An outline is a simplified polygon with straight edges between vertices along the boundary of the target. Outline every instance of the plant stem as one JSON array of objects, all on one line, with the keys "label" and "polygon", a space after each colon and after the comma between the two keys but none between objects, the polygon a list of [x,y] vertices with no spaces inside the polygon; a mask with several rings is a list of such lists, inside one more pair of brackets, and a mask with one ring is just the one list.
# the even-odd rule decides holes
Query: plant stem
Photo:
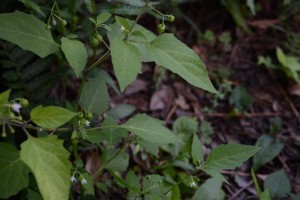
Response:
[{"label": "plant stem", "polygon": [[[59,7],[57,1],[55,0],[55,6],[57,13],[60,18],[61,19],[62,19],[61,16]],[[63,34],[65,36],[67,36],[67,32],[65,26],[64,25],[60,25],[62,26]]]}]

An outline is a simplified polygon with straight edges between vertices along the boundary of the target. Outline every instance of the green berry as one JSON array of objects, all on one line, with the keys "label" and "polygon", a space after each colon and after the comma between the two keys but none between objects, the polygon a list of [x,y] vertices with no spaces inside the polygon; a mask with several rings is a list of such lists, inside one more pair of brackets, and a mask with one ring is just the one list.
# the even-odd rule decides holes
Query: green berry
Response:
[{"label": "green berry", "polygon": [[90,112],[85,112],[84,114],[84,118],[87,120],[91,120],[93,118],[93,114]]},{"label": "green berry", "polygon": [[99,41],[96,37],[92,37],[91,39],[90,37],[90,43],[92,48],[94,48],[98,46],[99,45]]},{"label": "green berry", "polygon": [[167,17],[168,21],[173,22],[174,22],[175,18],[173,15],[167,15]]},{"label": "green berry", "polygon": [[51,28],[51,25],[47,24],[45,28],[48,30],[52,29]]},{"label": "green berry", "polygon": [[165,25],[163,24],[159,24],[157,28],[157,30],[160,34],[163,33],[164,33],[165,29]]},{"label": "green berry", "polygon": [[21,101],[20,102],[21,106],[25,108],[29,106],[29,101],[27,99],[23,98],[19,100]]},{"label": "green berry", "polygon": [[1,137],[4,138],[7,136],[6,132],[2,132]]},{"label": "green berry", "polygon": [[66,20],[62,20],[61,22],[63,26],[66,26],[67,25],[67,21]]}]

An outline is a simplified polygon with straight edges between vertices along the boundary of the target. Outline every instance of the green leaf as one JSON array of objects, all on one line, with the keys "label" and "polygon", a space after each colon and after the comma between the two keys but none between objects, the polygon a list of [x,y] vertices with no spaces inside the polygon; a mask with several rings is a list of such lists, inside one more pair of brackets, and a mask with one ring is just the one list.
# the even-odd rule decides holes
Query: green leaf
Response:
[{"label": "green leaf", "polygon": [[231,94],[229,101],[230,101],[230,104],[237,108],[241,110],[244,110],[250,107],[253,101],[253,100],[252,96],[248,93],[245,87],[241,86],[236,86],[238,87],[235,87]]},{"label": "green leaf", "polygon": [[127,169],[129,162],[129,155],[123,151],[121,152],[118,151],[118,150],[111,148],[107,149],[106,148],[103,152],[102,159],[102,163],[104,163],[105,167],[103,168],[108,169],[109,169],[117,171],[124,171]]},{"label": "green leaf", "polygon": [[1,179],[0,190],[0,198],[7,198],[18,193],[21,189],[25,188],[28,184],[28,177],[29,169],[23,162],[20,158],[19,152],[15,147],[11,145],[6,143],[0,142],[0,175]]},{"label": "green leaf", "polygon": [[[141,186],[139,178],[134,172],[133,170],[130,170],[127,175],[126,178],[126,182],[130,185],[135,188],[139,191],[141,190]],[[129,187],[128,189],[130,189]]]},{"label": "green leaf", "polygon": [[283,66],[287,66],[287,58],[285,54],[284,53],[281,48],[277,47],[276,50],[276,55],[278,59]]},{"label": "green leaf", "polygon": [[158,64],[168,69],[177,74],[194,86],[199,87],[206,90],[210,92],[216,93],[216,91],[210,80],[204,63],[193,50],[188,47],[183,43],[176,38],[175,38],[173,34],[162,34],[154,40],[148,45],[146,45],[147,52],[150,60],[142,60],[146,62],[154,61]]},{"label": "green leaf", "polygon": [[262,166],[274,159],[275,157],[279,155],[284,146],[283,142],[277,141],[272,137],[268,135],[262,135],[257,141],[256,146],[257,146],[261,147],[260,151],[253,157],[253,165],[254,171],[256,171]]},{"label": "green leaf", "polygon": [[112,117],[116,119],[121,119],[130,115],[136,110],[135,106],[128,104],[118,104],[117,106],[111,109],[107,112],[107,115]]},{"label": "green leaf", "polygon": [[217,172],[221,170],[228,169],[234,169],[237,167],[242,165],[242,163],[254,155],[259,149],[259,147],[231,143],[229,144],[225,144],[221,145],[214,149],[208,154],[207,158],[203,167],[203,170],[208,171]]},{"label": "green leaf", "polygon": [[41,16],[45,17],[45,14],[44,13],[38,5],[39,4],[37,4],[34,2],[30,0],[18,0],[21,2],[28,8],[29,8],[40,14]]},{"label": "green leaf", "polygon": [[283,169],[280,170],[272,173],[273,174],[268,175],[265,181],[264,182],[264,186],[265,190],[268,188],[272,197],[273,198],[282,198],[287,196],[291,190],[291,185],[288,177]]},{"label": "green leaf", "polygon": [[33,200],[43,200],[42,196],[37,192],[33,191],[35,190],[29,189],[28,190],[28,199]]},{"label": "green leaf", "polygon": [[110,170],[111,175],[115,178],[117,183],[128,188],[130,190],[137,193],[140,193],[140,189],[132,185],[128,182],[122,179],[119,173],[112,170]]},{"label": "green leaf", "polygon": [[87,183],[82,185],[84,186],[83,187],[85,188],[86,192],[86,194],[95,195],[94,187],[93,183],[93,179],[91,175],[85,172],[86,173],[82,173],[82,177],[83,176]]},{"label": "green leaf", "polygon": [[207,180],[205,180],[207,181],[198,188],[193,196],[192,200],[210,200],[214,199],[219,200],[225,199],[225,194],[223,190],[221,189],[222,185],[222,181],[216,178],[211,178]]},{"label": "green leaf", "polygon": [[272,200],[271,197],[271,195],[269,189],[267,189],[261,193],[261,197],[260,200]]},{"label": "green leaf", "polygon": [[108,146],[112,146],[122,141],[122,137],[123,138],[127,136],[127,131],[119,127],[115,120],[112,118],[108,117],[107,116],[103,122],[102,121],[101,128],[99,129],[88,129],[87,132],[88,137],[86,139],[93,143],[98,144],[101,142],[104,142],[108,144]]},{"label": "green leaf", "polygon": [[109,96],[107,91],[107,87],[104,79],[99,75],[94,78],[90,79],[84,86],[80,97],[80,101],[81,105],[86,111],[91,112],[95,114],[100,114],[107,110],[108,106]]},{"label": "green leaf", "polygon": [[110,41],[110,47],[112,59],[113,67],[114,65],[114,70],[120,86],[121,92],[122,90],[123,92],[127,85],[134,81],[136,79],[137,75],[141,70],[142,65],[141,64],[141,56],[138,49],[135,46],[131,45],[124,41],[119,37],[115,37],[117,38],[112,38]]},{"label": "green leaf", "polygon": [[30,168],[33,173],[38,185],[40,191],[42,195],[44,200],[66,200],[69,198],[70,182],[70,170],[69,153],[63,146],[63,140],[57,139],[57,136],[51,135],[50,136],[38,138],[30,137],[24,142],[21,145],[21,160],[27,164]]},{"label": "green leaf", "polygon": [[293,194],[291,193],[290,195],[292,199],[293,200],[300,200],[300,194]]},{"label": "green leaf", "polygon": [[66,38],[67,37],[63,37],[61,40],[61,48],[67,60],[73,69],[77,77],[79,77],[85,66],[87,62],[88,55],[87,54],[86,48],[85,48],[83,43],[78,40]]},{"label": "green leaf", "polygon": [[204,155],[203,147],[197,135],[194,133],[192,144],[192,151],[191,151],[193,162],[195,165],[199,165],[202,161],[203,163]]},{"label": "green leaf", "polygon": [[69,121],[78,114],[76,113],[75,113],[61,107],[53,106],[42,107],[41,105],[36,107],[31,111],[30,116],[32,121],[39,126],[46,128],[56,128],[63,125]]},{"label": "green leaf", "polygon": [[140,138],[136,140],[137,144],[141,145],[146,151],[158,158],[159,157],[158,155],[159,149],[159,145],[154,143],[149,142]]},{"label": "green leaf", "polygon": [[111,16],[111,14],[107,12],[103,12],[99,14],[96,19],[97,19],[97,24],[99,25],[106,22]]},{"label": "green leaf", "polygon": [[58,51],[58,45],[53,39],[50,31],[45,28],[46,24],[45,24],[40,20],[34,16],[17,11],[13,13],[6,13],[0,14],[0,38],[4,39],[17,45],[21,47],[22,49],[31,51],[41,57],[45,57],[49,55]]},{"label": "green leaf", "polygon": [[121,125],[121,127],[135,134],[145,140],[156,144],[180,143],[182,143],[181,139],[179,138],[168,129],[162,126],[162,123],[155,119],[150,117],[145,114],[138,114],[125,123],[125,124]]},{"label": "green leaf", "polygon": [[186,116],[182,116],[178,118],[177,118],[174,123],[172,128],[174,132],[178,133],[189,134],[193,134],[198,131],[198,123],[196,119],[191,117]]},{"label": "green leaf", "polygon": [[255,15],[256,14],[255,9],[255,4],[254,0],[247,0],[247,5],[249,8],[252,14]]},{"label": "green leaf", "polygon": [[131,27],[130,23],[129,22],[129,21],[124,18],[117,16],[115,16],[115,18],[117,22],[119,25],[124,27],[125,29],[125,30],[129,31]]}]

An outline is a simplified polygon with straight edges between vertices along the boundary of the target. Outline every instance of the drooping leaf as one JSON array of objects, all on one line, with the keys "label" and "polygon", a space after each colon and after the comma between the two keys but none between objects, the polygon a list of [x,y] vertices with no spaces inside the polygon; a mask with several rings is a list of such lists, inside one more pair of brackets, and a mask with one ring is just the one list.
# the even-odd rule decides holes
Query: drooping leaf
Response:
[{"label": "drooping leaf", "polygon": [[67,60],[73,69],[77,77],[79,77],[85,66],[87,62],[88,55],[87,54],[86,48],[85,48],[83,43],[78,40],[66,38],[67,37],[63,37],[61,40],[61,48]]},{"label": "drooping leaf", "polygon": [[20,158],[19,152],[15,147],[11,145],[6,143],[0,142],[0,175],[1,179],[0,190],[0,198],[7,198],[18,193],[21,189],[25,188],[28,184],[28,178],[29,168],[23,162]]},{"label": "drooping leaf", "polygon": [[204,157],[204,152],[203,147],[197,135],[195,134],[194,133],[192,144],[192,151],[191,151],[193,162],[196,165],[198,165],[203,161]]},{"label": "drooping leaf", "polygon": [[193,196],[192,200],[207,200],[211,199],[221,200],[225,198],[225,192],[221,189],[222,185],[222,181],[216,178],[211,178],[207,180],[205,180],[207,181],[198,188]]},{"label": "drooping leaf", "polygon": [[275,172],[274,172],[268,176],[264,182],[264,186],[265,190],[268,188],[272,197],[273,198],[282,198],[287,196],[291,190],[291,185],[288,177],[283,169],[280,170]]},{"label": "drooping leaf", "polygon": [[254,155],[259,149],[259,147],[229,143],[230,144],[225,144],[221,145],[214,149],[208,154],[207,158],[203,167],[204,170],[207,171],[217,172],[224,169],[234,169],[237,167],[242,165],[242,163]]},{"label": "drooping leaf", "polygon": [[53,106],[42,107],[41,105],[36,107],[31,111],[30,116],[32,121],[39,126],[46,128],[56,128],[63,125],[69,121],[78,114],[76,113],[75,113],[61,107]]},{"label": "drooping leaf", "polygon": [[45,57],[49,55],[58,51],[58,45],[53,39],[51,35],[50,31],[45,28],[46,24],[45,24],[39,19],[32,15],[26,14],[19,11],[16,11],[12,13],[6,13],[0,14],[0,38],[4,39],[17,45],[21,47],[22,49],[31,51],[41,57]]},{"label": "drooping leaf", "polygon": [[262,135],[257,141],[256,146],[257,146],[261,147],[260,151],[253,157],[253,165],[254,171],[256,171],[262,166],[274,159],[281,151],[283,149],[284,145],[282,142],[278,141],[277,141],[272,137],[268,135]]},{"label": "drooping leaf", "polygon": [[193,50],[188,47],[183,43],[176,38],[175,38],[173,34],[162,34],[154,40],[148,45],[146,45],[147,52],[149,60],[142,60],[148,62],[154,61],[159,65],[164,67],[179,75],[188,82],[193,85],[214,93],[217,93],[209,78],[204,62],[198,57]]},{"label": "drooping leaf", "polygon": [[104,79],[99,75],[94,78],[90,79],[84,86],[80,97],[80,102],[83,107],[86,111],[91,112],[95,114],[100,114],[104,112],[108,107],[109,96],[107,90],[105,79]]},{"label": "drooping leaf", "polygon": [[179,143],[182,143],[181,139],[179,138],[168,129],[162,126],[162,123],[155,119],[148,116],[144,114],[138,114],[125,123],[125,124],[121,125],[121,127],[127,130],[132,132],[143,139],[150,142],[157,144]]},{"label": "drooping leaf", "polygon": [[21,145],[21,160],[28,165],[34,175],[38,185],[38,187],[42,195],[44,200],[66,200],[69,198],[70,182],[70,170],[69,153],[63,146],[63,140],[57,139],[57,136],[51,135],[50,136],[38,138],[30,137],[24,142]]},{"label": "drooping leaf", "polygon": [[94,187],[93,183],[93,179],[91,175],[86,172],[85,172],[83,173],[82,174],[82,175],[86,181],[88,183],[84,184],[83,185],[83,186],[85,189],[86,190],[86,194],[95,195]]},{"label": "drooping leaf", "polygon": [[141,56],[138,49],[134,46],[126,42],[121,38],[117,37],[110,40],[110,49],[111,51],[112,61],[114,68],[115,73],[119,83],[121,91],[124,91],[127,85],[134,81],[136,79],[137,75],[141,70],[142,65],[141,64]]}]

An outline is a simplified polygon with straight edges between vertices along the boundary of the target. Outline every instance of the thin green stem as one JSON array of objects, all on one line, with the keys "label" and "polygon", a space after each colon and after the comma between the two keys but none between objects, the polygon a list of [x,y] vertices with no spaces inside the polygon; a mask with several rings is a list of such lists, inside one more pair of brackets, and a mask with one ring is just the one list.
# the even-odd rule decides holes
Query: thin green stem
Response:
[{"label": "thin green stem", "polygon": [[[60,19],[61,21],[62,19],[62,17],[61,16],[59,7],[57,1],[55,0],[55,5],[56,11]],[[67,32],[65,27],[66,26],[62,25],[63,35],[66,36],[67,36]]]}]

